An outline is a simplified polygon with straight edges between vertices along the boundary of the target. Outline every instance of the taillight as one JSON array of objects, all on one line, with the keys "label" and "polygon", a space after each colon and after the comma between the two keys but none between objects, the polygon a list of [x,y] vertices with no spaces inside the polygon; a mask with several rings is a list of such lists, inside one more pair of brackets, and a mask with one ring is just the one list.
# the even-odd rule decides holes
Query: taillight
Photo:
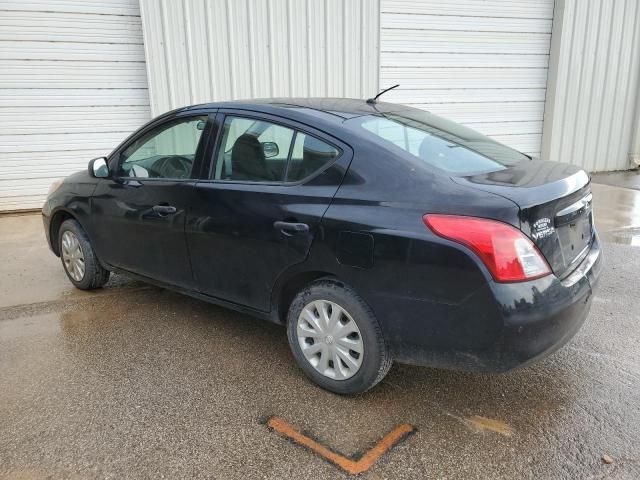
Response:
[{"label": "taillight", "polygon": [[550,269],[546,261],[536,247],[521,231],[510,225],[498,221],[474,217],[433,214],[423,215],[423,222],[437,235],[464,245],[476,253],[488,269],[495,280],[499,282],[514,282],[530,280],[550,274]]}]

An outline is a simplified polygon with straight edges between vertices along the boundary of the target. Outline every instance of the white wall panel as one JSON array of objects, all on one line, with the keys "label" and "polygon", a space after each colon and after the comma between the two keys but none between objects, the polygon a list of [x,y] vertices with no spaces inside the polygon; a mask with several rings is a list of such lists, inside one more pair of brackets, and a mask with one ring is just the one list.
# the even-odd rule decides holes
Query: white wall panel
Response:
[{"label": "white wall panel", "polygon": [[[533,123],[543,121],[543,115],[542,102],[525,102],[521,101],[509,102],[484,102],[458,103],[443,103],[439,104],[431,103],[418,103],[412,104],[416,107],[429,110],[438,115],[453,118],[457,121],[464,124],[474,124],[473,127],[476,128],[481,124],[486,128],[492,123],[500,123],[502,124],[520,122]],[[498,133],[507,133],[501,129]]]},{"label": "white wall panel", "polygon": [[68,105],[64,109],[53,107],[3,107],[0,111],[3,115],[11,118],[11,122],[3,125],[2,134],[31,135],[46,132],[46,134],[75,133],[94,134],[97,125],[101,131],[122,132],[132,132],[138,127],[149,119],[148,106],[125,105],[121,106],[116,105],[96,106],[89,108],[82,106],[75,107]]},{"label": "white wall panel", "polygon": [[38,60],[8,60],[0,59],[0,89],[47,89],[58,88],[63,89],[78,88],[101,89],[147,89],[146,69],[143,62],[98,61]]},{"label": "white wall panel", "polygon": [[93,14],[82,12],[82,21],[78,22],[78,12],[72,13],[65,12],[11,11],[4,11],[0,19],[0,40],[7,41],[43,41],[101,43],[121,43],[128,44],[132,42],[142,43],[142,32],[139,17],[103,14]]},{"label": "white wall panel", "polygon": [[632,133],[632,139],[630,153],[630,167],[640,166],[640,91],[636,91],[635,113],[633,122]]},{"label": "white wall panel", "polygon": [[511,18],[499,16],[492,16],[483,8],[481,17],[473,15],[473,10],[467,9],[466,13],[462,13],[455,15],[444,15],[440,14],[431,16],[428,22],[420,23],[416,22],[416,12],[408,13],[395,12],[391,6],[389,9],[385,8],[385,12],[391,14],[385,15],[384,27],[391,29],[409,29],[472,32],[506,32],[548,34],[551,28],[552,19],[542,15],[538,19],[523,11],[524,18]]},{"label": "white wall panel", "polygon": [[62,42],[50,42],[45,41],[0,41],[0,58],[5,59],[25,60],[23,59],[40,60],[105,61],[134,62],[145,62],[144,51],[141,44],[126,44],[122,43],[114,44]]},{"label": "white wall panel", "polygon": [[633,140],[633,131],[640,129],[640,118],[636,112],[640,90],[640,2],[636,0],[557,0],[553,29],[552,58],[546,107],[543,146],[544,156],[550,159],[579,165],[590,171],[620,170],[631,167],[630,157],[640,154]]},{"label": "white wall panel", "polygon": [[[485,53],[475,53],[471,55],[464,56],[464,67],[469,68],[547,68],[549,60],[548,55],[544,54],[534,55],[516,54],[512,55]],[[451,54],[451,52],[446,53],[421,51],[415,52],[407,52],[385,51],[381,53],[381,62],[386,65],[391,65],[395,67],[460,67],[460,56]]]},{"label": "white wall panel", "polygon": [[[514,55],[547,55],[549,52],[550,34],[506,32],[464,31],[451,31],[429,30],[422,28],[415,28],[410,31],[385,28],[385,20],[389,14],[382,13],[381,51],[399,53],[405,52],[426,53],[471,54]],[[429,21],[429,16],[416,16],[415,20],[421,24]],[[465,57],[460,57],[460,61],[465,61]],[[383,0],[390,3],[396,0]]]},{"label": "white wall panel", "polygon": [[523,19],[521,18],[547,19],[551,18],[549,12],[549,1],[523,0],[471,0],[424,1],[408,0],[393,0],[392,4],[383,4],[383,11],[420,15],[450,15],[466,17],[493,17]]},{"label": "white wall panel", "polygon": [[381,88],[398,83],[402,86],[384,96],[386,100],[409,104],[461,122],[513,147],[530,154],[539,155],[542,131],[553,13],[553,0],[530,1],[520,0],[453,0],[446,2],[438,0],[426,0],[418,2],[407,0],[381,0],[381,35],[380,74]]},{"label": "white wall panel", "polygon": [[127,0],[111,0],[107,1],[89,0],[3,0],[2,6],[2,10],[7,12],[12,11],[35,12],[61,12],[77,14],[79,13],[86,14],[90,13],[108,15],[134,16],[139,16],[139,7],[137,1]]},{"label": "white wall panel", "polygon": [[[135,89],[120,90],[116,93],[108,89],[60,89],[39,88],[35,89],[10,89],[0,90],[0,113],[4,107],[19,106],[40,108],[53,107],[79,106],[90,108],[97,106],[127,106],[134,105],[145,107],[148,113],[148,97],[145,90]],[[1,114],[0,119],[4,119]]]},{"label": "white wall panel", "polygon": [[[452,88],[500,89],[509,88],[519,89],[546,88],[546,68],[492,68],[478,67],[474,68],[458,67],[425,67],[399,68],[383,65],[380,75],[382,84],[386,85],[396,80],[403,88],[427,90],[445,87]],[[427,91],[423,98],[428,99]]]},{"label": "white wall panel", "polygon": [[307,96],[340,96],[368,98],[378,91],[379,4],[377,0],[229,0],[210,1],[141,0],[141,5],[152,109],[154,115],[181,106],[212,101],[248,98]]},{"label": "white wall panel", "polygon": [[55,2],[31,0],[12,1],[6,0],[0,4],[0,211],[41,207],[49,185],[54,179],[85,168],[89,159],[109,153],[120,141],[150,118],[142,31],[137,0],[59,0]]}]

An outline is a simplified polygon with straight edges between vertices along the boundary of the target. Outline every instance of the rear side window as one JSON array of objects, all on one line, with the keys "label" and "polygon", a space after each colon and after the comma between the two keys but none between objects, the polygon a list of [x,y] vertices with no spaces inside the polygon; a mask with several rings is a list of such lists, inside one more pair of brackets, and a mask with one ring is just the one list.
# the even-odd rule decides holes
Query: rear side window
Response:
[{"label": "rear side window", "polygon": [[215,180],[223,180],[260,182],[282,182],[285,176],[286,166],[294,135],[294,130],[269,122],[259,120],[237,117],[227,117],[223,127],[223,134],[215,165]]},{"label": "rear side window", "polygon": [[293,182],[303,180],[335,160],[339,156],[339,151],[334,147],[314,137],[298,132],[296,137],[286,178],[287,181]]},{"label": "rear side window", "polygon": [[221,143],[216,155],[214,179],[219,180],[274,183],[272,182],[296,182],[304,179],[323,168],[338,157],[339,151],[334,147],[314,137],[284,126],[263,120],[229,116],[224,121]]}]

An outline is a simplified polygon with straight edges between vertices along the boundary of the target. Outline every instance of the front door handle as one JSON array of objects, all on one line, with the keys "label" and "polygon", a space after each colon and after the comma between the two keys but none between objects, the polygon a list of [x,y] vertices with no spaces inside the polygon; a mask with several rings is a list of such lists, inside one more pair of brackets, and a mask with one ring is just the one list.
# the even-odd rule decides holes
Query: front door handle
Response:
[{"label": "front door handle", "polygon": [[177,211],[176,207],[167,205],[156,205],[152,207],[152,210],[156,213],[161,216],[167,216],[165,215],[175,214]]},{"label": "front door handle", "polygon": [[291,222],[279,221],[275,221],[273,225],[275,229],[276,229],[287,235],[290,235],[298,233],[309,232],[309,226],[304,223]]}]

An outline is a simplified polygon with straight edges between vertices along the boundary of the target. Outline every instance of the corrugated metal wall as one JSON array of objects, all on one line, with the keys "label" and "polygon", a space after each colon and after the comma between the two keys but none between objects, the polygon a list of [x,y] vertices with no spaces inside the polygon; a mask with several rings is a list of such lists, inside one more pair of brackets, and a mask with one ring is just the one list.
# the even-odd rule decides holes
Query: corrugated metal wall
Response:
[{"label": "corrugated metal wall", "polygon": [[91,158],[109,153],[123,138],[150,118],[142,32],[137,0],[112,0],[108,2],[97,0],[60,0],[53,2],[38,0],[2,1],[0,5],[0,211],[41,207],[51,181],[85,167]]},{"label": "corrugated metal wall", "polygon": [[543,154],[547,159],[580,165],[589,171],[600,171],[626,169],[630,166],[629,156],[633,153],[633,132],[640,128],[637,111],[640,88],[640,0],[557,0],[553,29],[552,56],[545,119]]},{"label": "corrugated metal wall", "polygon": [[141,0],[141,6],[153,115],[184,105],[220,100],[282,96],[340,96],[366,98],[378,91],[378,0],[146,0]]},{"label": "corrugated metal wall", "polygon": [[387,95],[385,99],[408,104],[425,109],[467,125],[519,150],[537,156],[540,152],[554,1],[550,0],[448,0],[381,0],[381,87],[400,83],[401,87]]}]

